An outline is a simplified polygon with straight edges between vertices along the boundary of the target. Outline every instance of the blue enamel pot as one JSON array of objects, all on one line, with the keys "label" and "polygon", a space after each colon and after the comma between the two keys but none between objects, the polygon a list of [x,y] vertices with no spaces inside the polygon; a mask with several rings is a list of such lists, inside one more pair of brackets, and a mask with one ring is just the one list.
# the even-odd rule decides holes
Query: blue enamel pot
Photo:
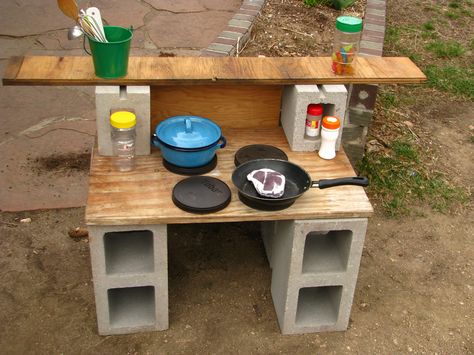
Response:
[{"label": "blue enamel pot", "polygon": [[214,157],[217,149],[225,148],[226,140],[222,135],[220,127],[209,119],[196,116],[175,116],[162,121],[156,128],[155,132],[152,138],[152,144],[156,147],[160,149],[163,157],[167,162],[180,167],[190,168],[203,166],[210,162]]}]

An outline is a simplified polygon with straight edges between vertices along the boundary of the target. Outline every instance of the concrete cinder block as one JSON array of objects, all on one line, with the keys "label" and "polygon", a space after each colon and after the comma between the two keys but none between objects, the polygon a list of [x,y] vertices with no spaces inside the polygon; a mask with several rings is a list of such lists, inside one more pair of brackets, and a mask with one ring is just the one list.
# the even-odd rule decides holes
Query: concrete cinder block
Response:
[{"label": "concrete cinder block", "polygon": [[271,253],[272,257],[272,278],[271,293],[282,334],[296,334],[327,331],[339,331],[347,329],[367,225],[367,218],[355,218],[353,219],[330,219],[299,221],[280,221],[273,237]]},{"label": "concrete cinder block", "polygon": [[305,127],[307,108],[309,104],[323,104],[324,108],[323,116],[328,115],[333,115],[339,117],[341,121],[341,127],[339,136],[336,145],[336,150],[339,150],[344,122],[346,107],[347,91],[344,85],[295,85],[291,86],[285,86],[282,98],[281,117],[281,123],[292,151],[314,151],[319,149],[320,145],[320,136],[316,138],[305,137]]},{"label": "concrete cinder block", "polygon": [[261,224],[261,233],[262,239],[269,264],[271,268],[273,268],[272,261],[272,252],[273,246],[274,236],[276,233],[277,228],[278,224],[278,221],[262,221]]},{"label": "concrete cinder block", "polygon": [[167,225],[155,225],[153,226],[89,226],[90,244],[90,249],[98,328],[100,335],[135,333],[135,332],[167,329],[169,324],[168,315],[168,281],[167,246]]},{"label": "concrete cinder block", "polygon": [[95,94],[96,100],[96,118],[99,154],[109,156],[113,154],[111,136],[111,127],[109,121],[111,112],[119,110],[131,110],[137,115],[136,136],[136,155],[150,155],[150,86],[97,86]]}]

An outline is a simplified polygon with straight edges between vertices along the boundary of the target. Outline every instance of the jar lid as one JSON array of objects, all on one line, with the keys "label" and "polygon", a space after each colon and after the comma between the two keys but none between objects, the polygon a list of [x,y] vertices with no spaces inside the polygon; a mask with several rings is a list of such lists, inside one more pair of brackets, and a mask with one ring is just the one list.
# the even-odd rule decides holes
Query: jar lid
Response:
[{"label": "jar lid", "polygon": [[362,19],[356,17],[348,16],[341,16],[336,19],[336,29],[343,32],[354,33],[360,32],[362,29]]},{"label": "jar lid", "polygon": [[323,114],[323,106],[320,104],[310,104],[307,109],[307,113],[314,116],[319,116]]},{"label": "jar lid", "polygon": [[190,149],[207,147],[217,143],[221,137],[221,130],[219,126],[212,121],[203,117],[193,116],[175,116],[162,121],[156,128],[156,135],[160,141],[172,147]]},{"label": "jar lid", "polygon": [[332,116],[325,116],[322,121],[322,126],[327,129],[338,129],[340,126],[340,122],[339,118]]},{"label": "jar lid", "polygon": [[113,113],[110,117],[110,123],[113,127],[117,128],[122,129],[130,128],[136,125],[136,116],[134,113],[127,111],[120,111]]}]

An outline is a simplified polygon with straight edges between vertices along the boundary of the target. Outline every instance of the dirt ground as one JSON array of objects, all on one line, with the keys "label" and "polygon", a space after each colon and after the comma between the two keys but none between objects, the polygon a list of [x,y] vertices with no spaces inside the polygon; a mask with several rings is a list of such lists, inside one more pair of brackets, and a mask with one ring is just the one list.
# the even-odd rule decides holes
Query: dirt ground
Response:
[{"label": "dirt ground", "polygon": [[[68,230],[83,223],[84,210],[80,208],[19,214],[2,214],[0,260],[0,277],[2,284],[0,292],[0,347],[5,354],[46,353],[98,353],[142,354],[151,353],[330,353],[383,353],[468,354],[474,352],[472,324],[473,261],[474,249],[472,241],[474,217],[472,213],[456,216],[427,213],[422,217],[410,217],[402,221],[376,216],[370,220],[349,327],[345,332],[284,336],[280,334],[270,294],[270,271],[260,237],[258,223],[245,223],[198,225],[174,225],[169,227],[169,271],[170,327],[168,331],[130,335],[102,337],[97,334],[88,245],[87,239],[72,240],[68,235]],[[18,218],[31,217],[32,223],[18,223]]]},{"label": "dirt ground", "polygon": [[[385,217],[375,200],[375,216],[370,219],[352,311],[349,329],[344,332],[281,336],[270,293],[270,271],[260,236],[258,223],[243,223],[169,226],[169,277],[170,327],[168,331],[101,337],[97,333],[88,239],[71,239],[67,233],[72,227],[84,227],[84,208],[0,214],[0,350],[6,354],[74,354],[220,353],[379,354],[474,354],[473,327],[474,257],[474,212],[471,205],[450,214],[437,213],[422,205],[418,214],[397,219]],[[428,99],[415,107],[427,114],[413,121],[421,127],[417,133],[429,146],[439,170],[449,173],[454,182],[472,188],[474,168],[472,160],[474,145],[468,141],[469,127],[473,125],[473,103],[454,102],[450,105]],[[58,174],[86,169],[87,165],[76,163],[60,168],[57,160],[35,162],[40,175],[42,169],[56,170]],[[297,1],[287,0],[270,2],[287,6]],[[310,33],[299,27],[291,27],[292,31]],[[21,218],[31,218],[31,223],[20,223]],[[246,50],[254,50],[250,42]],[[286,55],[280,51],[272,55]]]}]

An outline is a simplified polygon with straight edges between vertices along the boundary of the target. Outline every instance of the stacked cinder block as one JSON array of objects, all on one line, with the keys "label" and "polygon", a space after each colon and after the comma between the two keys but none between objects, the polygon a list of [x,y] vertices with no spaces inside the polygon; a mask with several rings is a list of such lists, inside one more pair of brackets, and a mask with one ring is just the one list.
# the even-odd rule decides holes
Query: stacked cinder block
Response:
[{"label": "stacked cinder block", "polygon": [[91,260],[99,335],[124,334],[144,331],[163,330],[168,328],[168,281],[167,246],[167,225],[158,225],[154,226],[89,226]]},{"label": "stacked cinder block", "polygon": [[137,118],[136,131],[136,149],[135,153],[138,155],[150,155],[150,86],[97,86],[95,95],[96,101],[96,119],[99,155],[113,156],[111,134],[110,115],[115,111],[122,110],[134,112]]},{"label": "stacked cinder block", "polygon": [[355,218],[351,219],[330,219],[265,222],[262,226],[262,234],[266,251],[272,268],[271,292],[281,331],[284,334],[296,334],[327,331],[339,331],[347,329],[367,225],[367,218]]},{"label": "stacked cinder block", "polygon": [[[356,85],[350,85],[349,93],[348,116],[348,122],[346,126],[342,137],[344,149],[350,160],[353,164],[363,156],[368,131],[373,115],[378,89],[378,85],[358,84]],[[385,31],[386,15],[386,0],[367,0],[367,4],[365,12],[364,23],[359,51],[361,56],[382,56]]]},{"label": "stacked cinder block", "polygon": [[305,125],[308,105],[313,104],[323,104],[324,109],[323,116],[329,115],[338,117],[341,121],[341,127],[336,144],[336,151],[340,146],[346,109],[347,91],[344,85],[293,85],[284,87],[281,108],[281,124],[292,151],[314,151],[319,149],[321,141],[320,135],[316,138],[305,137]]}]

